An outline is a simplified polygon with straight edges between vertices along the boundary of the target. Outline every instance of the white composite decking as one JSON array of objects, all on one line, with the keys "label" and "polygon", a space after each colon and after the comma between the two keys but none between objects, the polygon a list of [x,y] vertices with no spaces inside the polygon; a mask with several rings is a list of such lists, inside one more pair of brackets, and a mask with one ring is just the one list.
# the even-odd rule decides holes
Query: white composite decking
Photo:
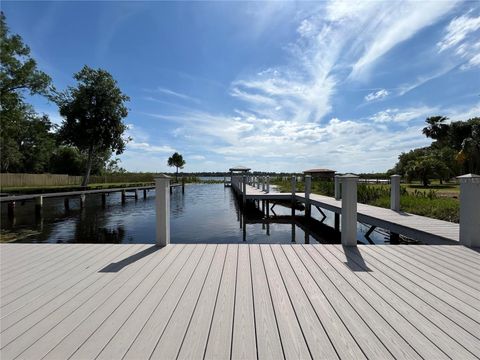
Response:
[{"label": "white composite decking", "polygon": [[0,244],[1,265],[0,330],[0,359],[276,359],[479,359],[480,352],[480,252],[462,246],[402,245],[394,246],[384,245],[343,248],[339,245],[178,244],[159,249],[151,245],[71,244]]},{"label": "white composite decking", "polygon": [[[358,221],[386,229],[396,233],[408,236],[412,238],[433,244],[442,244],[455,243],[459,241],[459,224],[440,220],[399,211],[358,203],[357,206],[357,213]],[[246,192],[247,199],[266,200],[286,200],[291,199],[291,193],[267,193],[254,187],[247,185]],[[341,201],[331,197],[315,194],[311,194],[310,197],[311,204],[337,213],[341,213]],[[296,193],[296,199],[301,202],[305,202],[305,193]]]}]

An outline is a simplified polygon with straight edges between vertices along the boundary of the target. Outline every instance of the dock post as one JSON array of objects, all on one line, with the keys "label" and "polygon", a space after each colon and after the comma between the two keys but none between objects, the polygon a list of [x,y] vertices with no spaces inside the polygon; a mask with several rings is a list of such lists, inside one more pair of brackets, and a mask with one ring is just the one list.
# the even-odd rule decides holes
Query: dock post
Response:
[{"label": "dock post", "polygon": [[35,198],[35,211],[36,215],[40,215],[42,211],[43,205],[43,196],[39,196]]},{"label": "dock post", "polygon": [[147,197],[147,189],[143,189],[143,199],[145,200]]},{"label": "dock post", "polygon": [[266,192],[269,193],[270,191],[270,178],[268,175],[267,177]]},{"label": "dock post", "polygon": [[184,194],[185,190],[185,179],[186,178],[182,177],[182,194]]},{"label": "dock post", "polygon": [[163,247],[170,244],[170,194],[169,196],[170,182],[171,178],[163,174],[156,177],[155,176],[156,197],[156,246]]},{"label": "dock post", "polygon": [[342,193],[341,226],[341,242],[343,246],[356,246],[357,242],[356,236],[357,234],[357,188],[358,176],[351,174],[347,174],[342,176],[341,177]]},{"label": "dock post", "polygon": [[70,209],[69,204],[69,199],[70,198],[66,197],[64,199],[64,207],[67,212]]},{"label": "dock post", "polygon": [[122,205],[125,204],[126,200],[126,194],[125,190],[122,190],[121,193],[121,201]]},{"label": "dock post", "polygon": [[311,175],[306,175],[305,178],[305,214],[309,219],[311,216],[311,206],[310,202],[311,184]]},{"label": "dock post", "polygon": [[246,202],[246,183],[247,179],[246,175],[243,175],[242,194],[242,203],[245,208]]},{"label": "dock post", "polygon": [[15,201],[9,201],[7,206],[7,210],[8,216],[9,218],[13,219],[15,215],[15,208],[16,204]]},{"label": "dock post", "polygon": [[262,185],[262,191],[265,191],[265,177],[263,176],[261,177]]},{"label": "dock post", "polygon": [[80,197],[80,207],[82,210],[85,206],[86,195],[85,194],[81,194]]},{"label": "dock post", "polygon": [[295,216],[295,200],[296,194],[295,196],[296,190],[296,176],[292,176],[291,180],[292,196],[291,202],[292,212],[292,216]]},{"label": "dock post", "polygon": [[480,247],[480,210],[479,212],[480,204],[480,175],[472,174],[457,177],[460,183],[460,232],[459,236],[460,244],[471,247]]},{"label": "dock post", "polygon": [[392,175],[391,178],[391,192],[390,205],[390,209],[396,211],[400,211],[400,182],[401,176],[399,175]]},{"label": "dock post", "polygon": [[340,175],[335,175],[334,180],[334,192],[335,200],[340,200],[341,198],[341,188],[340,179]]},{"label": "dock post", "polygon": [[106,205],[106,198],[107,194],[106,193],[102,193],[101,197],[102,205],[103,209]]},{"label": "dock post", "polygon": [[134,196],[136,202],[138,199],[138,191],[136,188],[134,191]]}]

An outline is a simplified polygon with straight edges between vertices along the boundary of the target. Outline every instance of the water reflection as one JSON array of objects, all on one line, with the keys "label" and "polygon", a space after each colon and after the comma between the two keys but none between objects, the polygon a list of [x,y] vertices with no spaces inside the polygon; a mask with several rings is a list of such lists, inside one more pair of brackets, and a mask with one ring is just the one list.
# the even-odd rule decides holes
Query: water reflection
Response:
[{"label": "water reflection", "polygon": [[[295,217],[291,217],[291,209],[280,204],[267,205],[262,203],[251,204],[243,211],[230,188],[224,188],[223,184],[197,184],[186,186],[185,193],[181,193],[181,188],[175,189],[171,196],[171,243],[317,243],[339,243],[339,234],[333,230],[334,222],[333,212],[324,211],[325,217],[316,209],[312,207],[312,219],[305,217],[304,209],[297,209]],[[7,217],[6,204],[2,204],[1,219],[2,235],[9,234],[21,241],[32,242],[69,243],[155,243],[155,191],[147,192],[146,200],[140,193],[138,200],[130,195],[123,206],[120,193],[114,193],[103,198],[99,195],[89,195],[86,199],[85,207],[81,209],[78,198],[71,198],[66,209],[64,199],[45,199],[41,217],[35,216],[34,206],[33,202],[17,203],[14,220]],[[376,232],[370,235],[375,243],[384,243],[384,236]],[[363,236],[369,228],[359,225],[358,239],[367,242]]]}]

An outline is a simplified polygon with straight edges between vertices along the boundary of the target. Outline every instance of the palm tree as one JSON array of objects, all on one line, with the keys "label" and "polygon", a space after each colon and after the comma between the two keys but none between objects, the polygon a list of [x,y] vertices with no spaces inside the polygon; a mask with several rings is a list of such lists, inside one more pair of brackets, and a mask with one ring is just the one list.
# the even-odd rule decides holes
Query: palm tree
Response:
[{"label": "palm tree", "polygon": [[173,166],[176,167],[176,181],[178,181],[178,172],[179,168],[183,168],[186,163],[184,160],[182,155],[176,152],[168,159],[168,166],[173,167]]},{"label": "palm tree", "polygon": [[441,141],[447,135],[448,129],[448,125],[443,123],[449,118],[442,116],[434,116],[426,119],[427,127],[423,128],[422,132],[426,136],[435,140]]}]

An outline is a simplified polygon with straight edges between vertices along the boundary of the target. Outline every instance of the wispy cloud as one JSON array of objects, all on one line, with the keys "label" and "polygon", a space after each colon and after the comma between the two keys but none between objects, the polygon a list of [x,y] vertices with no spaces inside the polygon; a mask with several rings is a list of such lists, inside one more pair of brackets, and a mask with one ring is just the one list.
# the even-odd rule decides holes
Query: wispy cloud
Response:
[{"label": "wispy cloud", "polygon": [[376,100],[379,100],[383,99],[389,95],[389,92],[385,89],[381,89],[375,92],[372,92],[366,95],[365,98],[366,101],[369,102]]},{"label": "wispy cloud", "polygon": [[480,16],[475,17],[470,15],[471,11],[452,20],[446,28],[446,32],[442,40],[437,43],[439,53],[445,52],[447,50],[451,50],[458,56],[467,62],[461,66],[464,69],[480,66]]},{"label": "wispy cloud", "polygon": [[194,97],[178,92],[172,90],[164,87],[158,87],[153,90],[145,89],[145,91],[152,93],[162,94],[167,96],[169,97],[173,97],[184,100],[190,101],[199,104],[202,102],[200,100]]}]

